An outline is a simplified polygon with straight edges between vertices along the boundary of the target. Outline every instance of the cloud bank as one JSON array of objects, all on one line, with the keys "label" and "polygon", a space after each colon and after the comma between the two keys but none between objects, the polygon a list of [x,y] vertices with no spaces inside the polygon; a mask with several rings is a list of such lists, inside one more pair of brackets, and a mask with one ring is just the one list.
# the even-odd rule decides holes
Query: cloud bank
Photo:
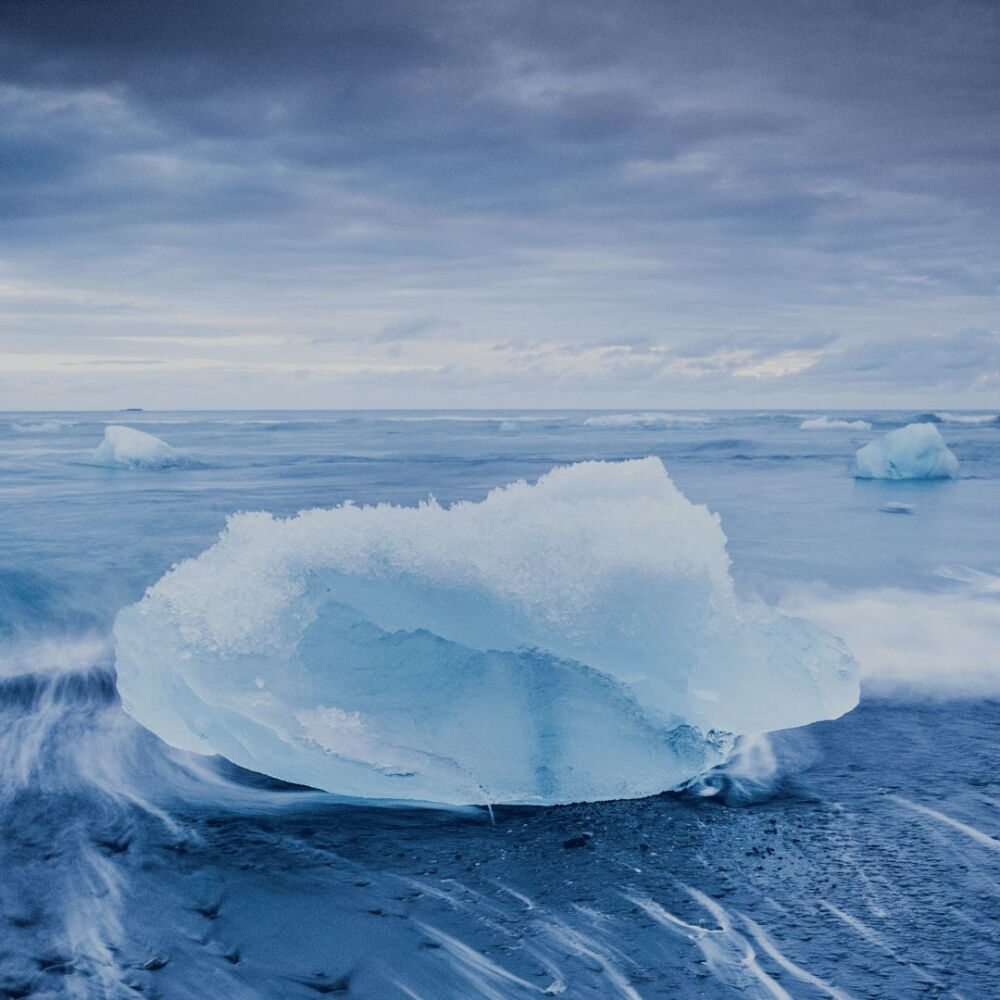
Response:
[{"label": "cloud bank", "polygon": [[33,0],[0,7],[0,380],[11,405],[116,405],[122,395],[165,406],[183,389],[192,405],[524,405],[786,404],[795,400],[908,403],[930,394],[938,405],[976,405],[997,390],[999,107],[999,8],[972,0],[840,4],[597,2],[268,3],[252,0],[235,7],[171,0],[154,5]]}]

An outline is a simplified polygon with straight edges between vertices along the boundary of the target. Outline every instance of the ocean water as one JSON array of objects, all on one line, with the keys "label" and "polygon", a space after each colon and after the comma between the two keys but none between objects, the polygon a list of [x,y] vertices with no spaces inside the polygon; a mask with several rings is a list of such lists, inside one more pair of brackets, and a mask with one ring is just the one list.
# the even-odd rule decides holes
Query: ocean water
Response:
[{"label": "ocean water", "polygon": [[[660,414],[474,412],[7,413],[0,423],[0,997],[531,997],[992,997],[1000,950],[1000,709],[1000,424],[992,414],[719,412]],[[735,764],[691,789],[638,800],[551,807],[392,808],[344,801],[166,747],[120,710],[110,635],[115,616],[179,561],[209,548],[234,511],[264,510],[280,515],[343,503],[480,500],[493,488],[583,460],[635,458],[658,455],[683,493],[721,515],[738,591],[813,620],[846,639],[862,666],[862,704],[843,718],[783,732],[749,747]],[[883,432],[931,418],[960,462],[959,479],[929,482],[856,481],[850,474],[854,451]],[[172,455],[132,469],[94,461],[107,425],[125,425],[168,442]],[[826,415],[834,425],[801,430],[803,421]]]}]

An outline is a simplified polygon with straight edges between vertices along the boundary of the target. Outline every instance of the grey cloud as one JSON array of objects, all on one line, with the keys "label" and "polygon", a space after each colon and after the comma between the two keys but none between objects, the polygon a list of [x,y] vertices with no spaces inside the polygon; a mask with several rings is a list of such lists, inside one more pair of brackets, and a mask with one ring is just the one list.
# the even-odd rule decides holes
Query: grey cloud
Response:
[{"label": "grey cloud", "polygon": [[[142,8],[126,3],[34,3],[6,4],[1,22],[7,78],[32,85],[117,88],[167,128],[237,141],[263,136],[273,156],[344,166],[374,162],[400,180],[442,193],[426,173],[436,166],[472,168],[492,185],[503,184],[504,171],[489,171],[483,154],[501,154],[513,181],[629,157],[668,156],[699,142],[797,134],[832,167],[860,168],[856,153],[863,148],[865,162],[913,160],[912,143],[944,160],[957,149],[995,151],[998,143],[980,111],[996,90],[987,43],[997,19],[985,7],[955,2],[943,33],[937,4],[894,4],[866,15],[861,4],[843,10],[764,4],[749,13],[744,4],[649,3],[549,5],[533,3],[320,4],[247,2],[235,18],[225,5],[173,1]],[[787,149],[791,172],[801,167],[796,149]],[[860,30],[885,39],[888,54]]]},{"label": "grey cloud", "polygon": [[[643,0],[555,4],[526,0],[464,0],[243,3],[11,0],[0,8],[0,268],[34,281],[73,281],[102,293],[111,274],[124,295],[208,303],[222,325],[249,312],[309,335],[330,327],[344,341],[407,345],[408,358],[431,334],[586,345],[603,342],[639,345],[671,344],[675,357],[697,358],[736,348],[761,361],[787,350],[824,350],[813,376],[834,375],[834,341],[862,344],[841,351],[842,372],[876,388],[881,347],[899,340],[912,315],[927,306],[922,334],[958,307],[957,325],[993,322],[1000,271],[995,235],[999,224],[1000,7],[975,0],[853,0],[837,5]],[[916,384],[920,363],[947,370],[929,349],[898,368],[899,384]],[[339,310],[375,317],[364,328],[325,321]],[[951,349],[971,358],[976,351],[960,338]],[[585,271],[573,255],[599,260]]]},{"label": "grey cloud", "polygon": [[452,334],[460,327],[457,323],[434,316],[424,316],[393,321],[385,325],[372,339],[374,343],[391,343],[418,338],[427,334]]},{"label": "grey cloud", "polygon": [[[826,331],[780,334],[759,330],[740,333],[739,343],[740,349],[751,351],[755,360],[760,360],[788,351],[814,351],[830,346],[836,339],[836,335]],[[696,337],[681,338],[672,350],[678,357],[689,358],[703,357],[733,347],[732,337],[712,334]]]},{"label": "grey cloud", "polygon": [[829,386],[838,382],[856,388],[865,388],[884,391],[898,388],[953,389],[968,389],[972,388],[1000,390],[1000,333],[987,329],[967,328],[949,335],[883,338],[860,343],[841,351],[831,352],[800,376],[803,381]]}]

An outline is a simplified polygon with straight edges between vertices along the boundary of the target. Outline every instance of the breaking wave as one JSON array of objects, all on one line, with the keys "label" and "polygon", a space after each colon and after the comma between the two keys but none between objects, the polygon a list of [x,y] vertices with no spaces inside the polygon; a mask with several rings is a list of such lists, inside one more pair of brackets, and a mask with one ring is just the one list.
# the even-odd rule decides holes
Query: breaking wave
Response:
[{"label": "breaking wave", "polygon": [[978,425],[995,424],[1000,423],[1000,416],[994,413],[988,413],[970,414],[966,413],[958,414],[946,412],[939,412],[930,415],[935,418],[935,422],[964,424],[971,425]]},{"label": "breaking wave", "polygon": [[853,420],[830,418],[824,415],[820,417],[807,419],[800,424],[800,430],[848,429],[857,430],[871,430],[872,425],[868,422],[860,419]]},{"label": "breaking wave", "polygon": [[605,429],[631,429],[658,430],[684,426],[700,426],[712,423],[712,418],[705,415],[675,414],[650,412],[652,413],[635,413],[592,416],[583,421],[584,426]]},{"label": "breaking wave", "polygon": [[11,421],[6,424],[10,430],[18,434],[28,435],[57,433],[66,427],[73,425],[57,421],[17,422]]}]

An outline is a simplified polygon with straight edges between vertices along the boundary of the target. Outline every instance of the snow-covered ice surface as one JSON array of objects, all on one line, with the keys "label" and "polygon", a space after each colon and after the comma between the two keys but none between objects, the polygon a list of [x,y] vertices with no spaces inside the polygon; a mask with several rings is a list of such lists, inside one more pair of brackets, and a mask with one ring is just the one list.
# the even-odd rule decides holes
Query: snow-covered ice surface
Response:
[{"label": "snow-covered ice surface", "polygon": [[222,756],[282,779],[352,796],[449,802],[558,802],[634,797],[675,787],[723,760],[732,736],[774,730],[841,715],[857,704],[857,668],[840,642],[810,624],[735,597],[719,519],[678,492],[658,458],[619,463],[591,462],[556,468],[531,485],[521,482],[493,491],[480,503],[356,506],[307,511],[287,521],[256,513],[233,518],[215,547],[172,570],[135,606],[120,613],[115,626],[119,689],[129,713],[173,746]]},{"label": "snow-covered ice surface", "polygon": [[[643,430],[586,426],[587,413],[554,414],[159,414],[130,415],[129,421],[199,460],[165,474],[115,474],[80,461],[118,414],[8,414],[0,426],[0,832],[0,997],[133,999],[354,997],[370,1000],[565,997],[636,998],[992,998],[1000,955],[1000,768],[998,759],[1000,594],[1000,440],[995,423],[952,422],[944,429],[964,476],[940,482],[855,480],[851,474],[852,433],[801,434],[802,413],[718,413],[708,423]],[[169,748],[122,711],[115,685],[111,629],[114,618],[180,562],[209,551],[235,510],[270,510],[278,519],[352,499],[413,507],[432,492],[443,508],[580,461],[639,458],[660,457],[682,495],[722,516],[736,600],[804,615],[849,639],[862,669],[862,703],[842,718],[743,742],[734,760],[678,793],[583,805],[492,807],[452,809],[375,807],[289,786],[211,757]],[[870,422],[875,436],[914,422],[916,413],[826,414]],[[886,517],[881,506],[912,503],[915,517]],[[21,433],[14,425],[59,424],[55,430]],[[510,419],[520,433],[498,431]]]},{"label": "snow-covered ice surface", "polygon": [[959,468],[958,460],[945,443],[937,427],[932,423],[913,423],[889,432],[879,439],[860,448],[855,455],[855,475],[859,478],[897,480],[945,479],[957,477]]}]

